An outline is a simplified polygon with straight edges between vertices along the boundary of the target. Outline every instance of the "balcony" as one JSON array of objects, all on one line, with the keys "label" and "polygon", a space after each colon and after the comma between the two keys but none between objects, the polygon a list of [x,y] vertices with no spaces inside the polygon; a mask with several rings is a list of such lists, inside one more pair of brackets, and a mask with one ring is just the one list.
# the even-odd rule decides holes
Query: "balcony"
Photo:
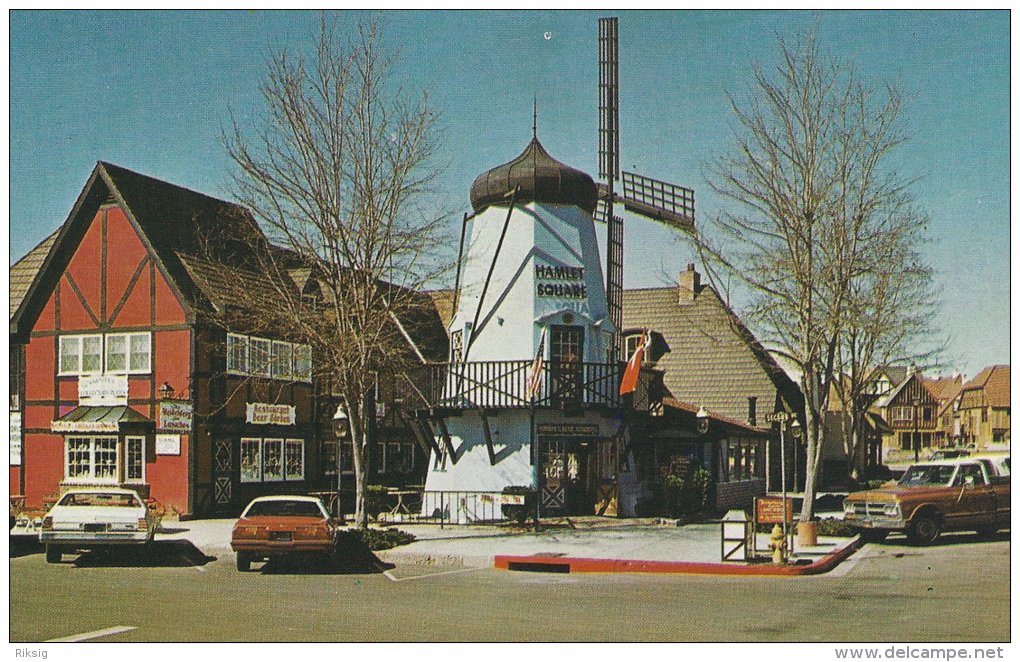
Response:
[{"label": "balcony", "polygon": [[[489,361],[483,362],[433,364],[416,369],[408,375],[413,385],[407,383],[398,396],[418,409],[455,411],[469,409],[526,409],[532,405],[528,392],[532,369],[532,361]],[[619,396],[619,386],[625,367],[624,363],[565,363],[546,362],[532,403],[537,407],[576,410],[596,408],[611,409],[623,408],[654,414],[661,410],[662,386],[662,372],[651,368],[642,369],[635,394]]]}]

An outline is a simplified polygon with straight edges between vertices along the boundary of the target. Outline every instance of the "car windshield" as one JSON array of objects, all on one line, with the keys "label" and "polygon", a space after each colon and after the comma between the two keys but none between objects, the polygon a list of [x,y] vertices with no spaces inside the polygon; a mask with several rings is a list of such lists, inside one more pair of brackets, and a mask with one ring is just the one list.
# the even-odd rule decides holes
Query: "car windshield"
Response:
[{"label": "car windshield", "polygon": [[245,513],[244,517],[268,516],[299,517],[325,517],[319,505],[312,501],[297,501],[269,500],[252,503]]},{"label": "car windshield", "polygon": [[914,486],[921,485],[949,485],[956,467],[952,465],[914,465],[908,469],[899,482],[902,485]]},{"label": "car windshield", "polygon": [[82,507],[88,506],[97,507],[138,507],[142,505],[134,494],[101,492],[93,493],[76,493],[72,492],[64,495],[57,505],[63,506]]}]

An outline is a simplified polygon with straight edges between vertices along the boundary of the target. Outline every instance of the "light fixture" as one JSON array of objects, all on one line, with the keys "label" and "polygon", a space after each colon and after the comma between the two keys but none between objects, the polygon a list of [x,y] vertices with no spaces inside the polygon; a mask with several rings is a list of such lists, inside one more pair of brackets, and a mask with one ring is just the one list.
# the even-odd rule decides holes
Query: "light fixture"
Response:
[{"label": "light fixture", "polygon": [[709,428],[709,415],[704,406],[701,406],[696,414],[697,424],[697,429],[700,434],[706,434]]},{"label": "light fixture", "polygon": [[159,387],[158,392],[161,400],[167,400],[172,399],[175,393],[175,389],[167,382],[165,382]]},{"label": "light fixture", "polygon": [[802,427],[798,419],[794,416],[791,426],[791,432],[792,436],[795,440],[799,440],[801,436],[802,431]]}]

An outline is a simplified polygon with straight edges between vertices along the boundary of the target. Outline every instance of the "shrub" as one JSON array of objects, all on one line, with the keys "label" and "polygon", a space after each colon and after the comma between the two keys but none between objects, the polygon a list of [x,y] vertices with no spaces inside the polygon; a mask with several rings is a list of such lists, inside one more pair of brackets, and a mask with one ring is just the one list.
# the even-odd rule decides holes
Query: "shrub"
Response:
[{"label": "shrub", "polygon": [[714,481],[710,473],[702,467],[698,467],[682,475],[669,475],[664,478],[663,485],[664,516],[672,518],[687,520],[710,509],[714,499]]},{"label": "shrub", "polygon": [[524,524],[530,516],[534,515],[535,509],[535,491],[529,486],[523,486],[518,485],[504,487],[502,493],[509,495],[524,495],[524,505],[514,504],[501,504],[501,511],[504,518],[515,522],[518,524]]},{"label": "shrub", "polygon": [[853,537],[856,533],[855,529],[848,523],[841,519],[831,518],[827,518],[817,521],[817,531],[818,535],[837,537]]},{"label": "shrub", "polygon": [[383,485],[367,485],[365,493],[365,506],[368,516],[374,519],[378,519],[378,514],[389,511],[387,491],[387,487]]},{"label": "shrub", "polygon": [[351,529],[350,533],[370,550],[374,551],[388,549],[398,546],[408,544],[415,540],[415,536],[407,532],[396,529]]}]

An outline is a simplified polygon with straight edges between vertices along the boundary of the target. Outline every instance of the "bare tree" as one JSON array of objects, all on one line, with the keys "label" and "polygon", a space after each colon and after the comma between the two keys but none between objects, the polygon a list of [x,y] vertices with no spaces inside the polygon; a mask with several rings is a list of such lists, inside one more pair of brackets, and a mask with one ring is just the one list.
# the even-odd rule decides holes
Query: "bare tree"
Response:
[{"label": "bare tree", "polygon": [[275,311],[265,313],[311,345],[317,374],[347,413],[356,482],[356,521],[366,527],[365,491],[370,455],[367,450],[371,398],[379,373],[398,371],[415,356],[400,320],[413,319],[423,299],[419,291],[444,269],[437,256],[443,218],[424,209],[437,171],[430,167],[437,148],[437,119],[425,94],[409,95],[393,81],[393,56],[382,50],[376,26],[359,26],[351,44],[341,43],[337,24],[322,17],[314,57],[309,60],[284,51],[272,56],[261,91],[265,111],[254,128],[245,127],[233,116],[223,139],[237,170],[233,180],[235,198],[248,208],[275,247],[261,252],[259,267],[282,285]]},{"label": "bare tree", "polygon": [[[801,371],[807,451],[803,521],[811,520],[824,435],[824,419],[834,378],[839,372],[848,331],[874,311],[873,297],[895,284],[920,236],[924,217],[914,211],[909,188],[913,181],[898,174],[891,157],[904,138],[900,125],[902,101],[897,89],[887,86],[878,91],[860,81],[851,65],[822,56],[812,35],[791,46],[780,40],[780,60],[772,72],[756,66],[748,102],[730,101],[736,119],[735,148],[713,166],[711,187],[736,206],[722,213],[697,241],[704,257],[715,264],[709,275],[724,271],[737,277],[751,291],[749,319],[756,324],[766,344],[791,361]],[[894,308],[898,301],[895,297],[886,302]]]}]

